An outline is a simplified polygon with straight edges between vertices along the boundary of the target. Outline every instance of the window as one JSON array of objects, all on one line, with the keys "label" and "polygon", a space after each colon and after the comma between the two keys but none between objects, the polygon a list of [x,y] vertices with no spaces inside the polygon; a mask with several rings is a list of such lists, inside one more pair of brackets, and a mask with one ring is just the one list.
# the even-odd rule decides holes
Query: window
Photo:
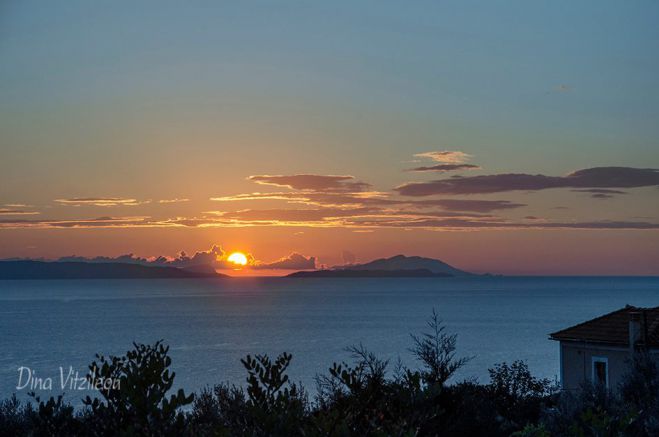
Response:
[{"label": "window", "polygon": [[608,358],[604,357],[592,357],[592,382],[595,384],[599,384],[603,385],[607,388],[609,387],[608,364]]}]

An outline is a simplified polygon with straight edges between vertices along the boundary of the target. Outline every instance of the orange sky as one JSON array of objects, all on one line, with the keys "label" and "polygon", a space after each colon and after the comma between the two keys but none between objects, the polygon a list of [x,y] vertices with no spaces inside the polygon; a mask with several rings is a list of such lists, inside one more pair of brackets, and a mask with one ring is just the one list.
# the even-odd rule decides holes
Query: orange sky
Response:
[{"label": "orange sky", "polygon": [[[88,256],[103,254],[113,256],[133,252],[141,256],[174,255],[181,250],[192,253],[197,250],[206,250],[214,243],[221,244],[227,252],[237,251],[251,252],[256,258],[269,262],[295,251],[307,255],[316,255],[320,264],[334,265],[343,263],[342,251],[347,250],[355,254],[357,261],[367,261],[377,257],[394,255],[398,253],[436,257],[465,270],[509,274],[657,274],[657,234],[644,231],[519,231],[485,231],[451,232],[380,230],[369,233],[356,233],[346,230],[293,228],[284,230],[264,227],[260,228],[211,229],[104,229],[100,230],[72,229],[30,231],[24,230],[4,232],[0,256],[55,257],[74,254]],[[274,271],[253,273],[278,274]]]}]

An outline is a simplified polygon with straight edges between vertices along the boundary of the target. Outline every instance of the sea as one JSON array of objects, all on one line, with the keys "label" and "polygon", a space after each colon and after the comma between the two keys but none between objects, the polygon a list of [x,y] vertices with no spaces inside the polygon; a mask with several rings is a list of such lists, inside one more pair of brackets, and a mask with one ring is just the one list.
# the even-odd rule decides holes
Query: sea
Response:
[{"label": "sea", "polygon": [[[620,308],[627,304],[646,307],[659,306],[659,277],[479,277],[457,278],[271,278],[96,280],[0,280],[0,399],[14,394],[25,399],[31,388],[41,397],[62,395],[75,406],[94,390],[61,387],[61,379],[72,371],[85,375],[96,354],[122,355],[136,343],[151,343],[162,339],[169,347],[176,387],[192,393],[222,382],[238,385],[245,384],[246,373],[240,361],[245,355],[292,353],[293,359],[288,371],[291,381],[302,383],[313,396],[316,375],[325,374],[333,362],[353,362],[346,348],[359,344],[389,362],[392,372],[398,362],[413,368],[419,366],[410,350],[413,344],[410,334],[426,333],[429,316],[436,310],[448,332],[458,335],[456,356],[472,358],[454,377],[454,381],[466,379],[489,382],[488,369],[500,362],[525,361],[535,376],[554,379],[559,375],[559,345],[548,338],[550,333]],[[23,385],[50,377],[51,387]]]}]

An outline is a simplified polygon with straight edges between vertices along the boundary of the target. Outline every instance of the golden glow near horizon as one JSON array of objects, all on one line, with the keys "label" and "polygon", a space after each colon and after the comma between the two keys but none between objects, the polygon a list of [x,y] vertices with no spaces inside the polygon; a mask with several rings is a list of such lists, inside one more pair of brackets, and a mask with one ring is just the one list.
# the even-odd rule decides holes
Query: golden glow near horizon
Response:
[{"label": "golden glow near horizon", "polygon": [[240,252],[234,252],[226,259],[230,262],[236,265],[237,266],[243,266],[247,265],[248,261],[246,255]]}]

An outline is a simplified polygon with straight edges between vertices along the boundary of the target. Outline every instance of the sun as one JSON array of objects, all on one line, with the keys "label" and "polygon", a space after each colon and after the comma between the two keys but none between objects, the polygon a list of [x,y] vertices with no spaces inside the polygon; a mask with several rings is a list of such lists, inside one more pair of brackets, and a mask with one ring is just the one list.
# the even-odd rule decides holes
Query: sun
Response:
[{"label": "sun", "polygon": [[240,252],[232,252],[227,259],[230,262],[238,266],[243,266],[247,265],[248,261],[246,255]]}]

